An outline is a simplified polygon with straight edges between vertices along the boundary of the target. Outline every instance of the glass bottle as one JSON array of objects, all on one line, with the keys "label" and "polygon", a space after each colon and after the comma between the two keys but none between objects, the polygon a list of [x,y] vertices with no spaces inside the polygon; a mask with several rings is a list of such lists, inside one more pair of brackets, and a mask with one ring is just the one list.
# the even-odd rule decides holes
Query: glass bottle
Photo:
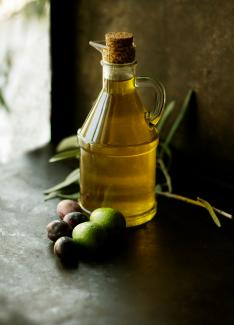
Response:
[{"label": "glass bottle", "polygon": [[[112,40],[112,48],[100,43],[90,42],[90,44],[99,50],[103,55],[102,65],[103,71],[103,86],[97,99],[83,125],[78,131],[78,140],[81,148],[80,165],[80,202],[84,211],[88,213],[99,207],[112,207],[121,211],[125,217],[128,227],[139,225],[151,220],[156,212],[155,184],[156,162],[156,151],[158,143],[158,134],[155,126],[159,120],[165,101],[165,91],[161,84],[146,77],[136,77],[135,47],[132,42],[132,34],[128,33],[110,33],[105,36]],[[145,108],[137,92],[137,87],[153,87],[157,98],[154,109],[150,111]],[[113,47],[113,38],[119,40],[118,46]],[[125,38],[131,38],[127,48]],[[124,46],[120,46],[123,39]],[[121,50],[123,55],[121,60]],[[108,62],[113,61],[119,63]]]}]

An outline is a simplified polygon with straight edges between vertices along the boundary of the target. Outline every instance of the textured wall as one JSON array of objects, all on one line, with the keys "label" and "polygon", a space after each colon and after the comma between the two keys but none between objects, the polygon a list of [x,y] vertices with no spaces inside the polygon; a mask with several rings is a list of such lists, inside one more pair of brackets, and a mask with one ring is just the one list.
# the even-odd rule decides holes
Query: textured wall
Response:
[{"label": "textured wall", "polygon": [[190,154],[204,154],[210,158],[221,158],[227,161],[234,162],[234,131],[233,127],[234,113],[234,94],[233,90],[234,78],[234,2],[230,0],[205,0],[201,1],[185,0],[126,0],[112,1],[82,0],[74,2],[72,7],[75,12],[76,62],[76,95],[78,108],[76,120],[81,124],[101,86],[101,67],[99,63],[99,54],[87,44],[89,40],[99,40],[104,38],[105,32],[110,31],[125,30],[134,32],[137,47],[138,69],[138,74],[145,75],[160,79],[165,85],[168,99],[176,99],[179,107],[188,89],[192,87],[197,93],[197,107],[186,121],[186,126],[182,128],[174,140],[174,145]]},{"label": "textured wall", "polygon": [[227,160],[234,160],[234,130],[233,126],[234,114],[234,94],[233,90],[234,78],[234,2],[230,0],[223,1],[219,0],[200,1],[184,0],[154,0],[142,1],[138,0],[102,1],[90,1],[81,1],[77,13],[78,17],[78,59],[77,65],[79,87],[80,87],[79,95],[85,111],[89,110],[91,103],[95,98],[101,86],[101,72],[98,53],[88,46],[88,41],[102,39],[106,31],[126,30],[131,31],[135,34],[135,42],[137,46],[138,68],[138,74],[148,75],[161,80],[166,88],[168,99],[176,99],[178,103],[178,108],[188,89],[192,87],[197,93],[198,106],[188,122],[193,121],[194,125],[189,125],[190,132],[182,132],[176,137],[174,142],[177,147],[182,147],[191,152],[192,148],[208,155],[222,157]]}]

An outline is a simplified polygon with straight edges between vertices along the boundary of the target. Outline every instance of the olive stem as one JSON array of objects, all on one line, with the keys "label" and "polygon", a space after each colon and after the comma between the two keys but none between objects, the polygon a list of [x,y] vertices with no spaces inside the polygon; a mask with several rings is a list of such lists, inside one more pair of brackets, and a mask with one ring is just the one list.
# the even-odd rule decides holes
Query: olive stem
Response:
[{"label": "olive stem", "polygon": [[158,160],[158,163],[165,178],[167,185],[168,189],[168,193],[170,192],[171,194],[172,190],[172,185],[171,178],[165,165],[162,159],[160,157]]},{"label": "olive stem", "polygon": [[[178,200],[185,202],[189,204],[191,204],[205,208],[203,204],[200,201],[191,199],[180,195],[167,192],[156,191],[156,194],[159,195],[169,198],[170,198]],[[229,219],[231,219],[233,218],[231,214],[221,210],[215,207],[212,207],[214,211],[215,211],[221,215]]]}]

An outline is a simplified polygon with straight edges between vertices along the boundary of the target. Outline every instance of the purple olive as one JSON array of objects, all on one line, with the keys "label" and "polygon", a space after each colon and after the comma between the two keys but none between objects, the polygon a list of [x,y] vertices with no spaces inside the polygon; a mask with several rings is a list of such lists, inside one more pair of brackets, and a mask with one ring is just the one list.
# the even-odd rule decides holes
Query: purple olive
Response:
[{"label": "purple olive", "polygon": [[47,225],[48,238],[53,241],[55,241],[59,238],[63,236],[71,236],[72,232],[72,230],[71,226],[67,223],[63,221],[57,220],[55,220],[51,222]]},{"label": "purple olive", "polygon": [[61,237],[55,242],[54,249],[54,254],[58,257],[64,262],[73,262],[77,261],[78,255],[78,246],[70,237],[64,236],[62,237]]},{"label": "purple olive", "polygon": [[81,211],[81,209],[77,201],[70,200],[66,199],[68,200],[64,200],[60,201],[58,205],[57,206],[57,213],[60,218],[63,219],[65,215],[71,212],[76,212]]},{"label": "purple olive", "polygon": [[80,212],[70,212],[64,216],[63,221],[66,222],[73,228],[79,224],[84,222],[89,221],[88,217]]}]

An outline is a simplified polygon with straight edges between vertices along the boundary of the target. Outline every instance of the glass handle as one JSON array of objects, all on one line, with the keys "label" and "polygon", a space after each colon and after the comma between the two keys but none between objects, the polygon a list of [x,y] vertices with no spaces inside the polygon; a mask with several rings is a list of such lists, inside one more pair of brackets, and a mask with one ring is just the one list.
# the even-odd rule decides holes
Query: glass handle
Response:
[{"label": "glass handle", "polygon": [[158,81],[156,81],[148,77],[136,77],[135,82],[135,86],[141,88],[152,88],[154,89],[156,100],[155,98],[155,103],[154,107],[152,111],[147,111],[145,114],[145,118],[149,126],[156,126],[160,119],[165,104],[166,98],[164,86]]}]

